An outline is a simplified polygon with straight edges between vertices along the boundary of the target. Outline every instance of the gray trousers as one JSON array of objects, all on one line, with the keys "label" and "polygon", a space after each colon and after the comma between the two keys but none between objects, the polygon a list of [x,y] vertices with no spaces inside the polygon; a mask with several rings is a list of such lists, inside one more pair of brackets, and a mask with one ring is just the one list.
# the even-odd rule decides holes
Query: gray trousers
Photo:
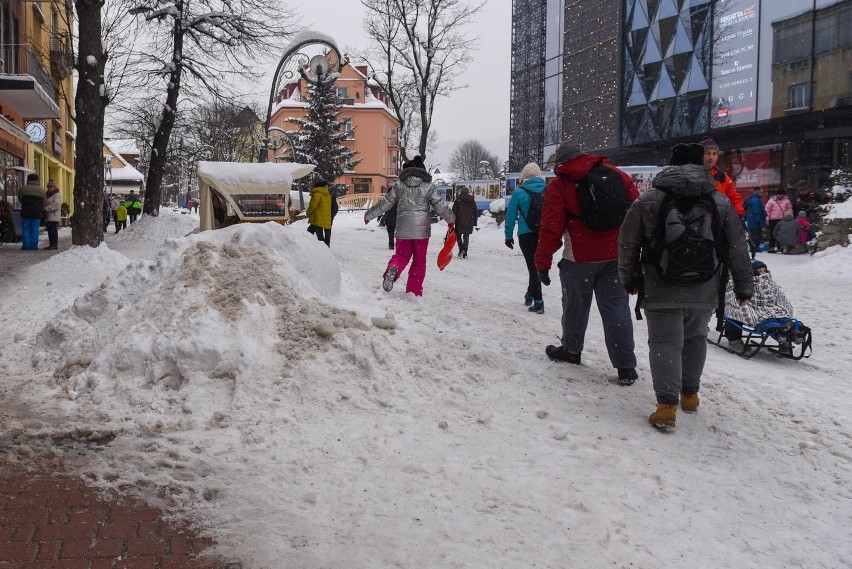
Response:
[{"label": "gray trousers", "polygon": [[703,309],[674,308],[670,309],[644,309],[648,330],[649,359],[655,393],[659,403],[678,404],[680,393],[693,394],[698,392],[706,358],[708,325],[713,309],[709,308]]},{"label": "gray trousers", "polygon": [[588,263],[577,263],[563,258],[559,263],[563,305],[562,326],[563,330],[562,343],[567,350],[578,353],[583,351],[585,333],[587,328],[592,299],[593,295],[603,323],[606,346],[611,363],[616,368],[636,368],[636,362],[631,314],[628,295],[619,280],[616,260],[604,262]]}]

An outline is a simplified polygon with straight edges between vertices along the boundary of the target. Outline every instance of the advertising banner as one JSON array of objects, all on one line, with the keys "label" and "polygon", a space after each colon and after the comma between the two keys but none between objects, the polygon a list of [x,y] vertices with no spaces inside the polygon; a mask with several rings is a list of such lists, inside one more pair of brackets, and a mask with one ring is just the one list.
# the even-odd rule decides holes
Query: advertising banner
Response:
[{"label": "advertising banner", "polygon": [[760,4],[758,0],[731,0],[717,5],[714,21],[713,75],[711,87],[713,100],[711,122],[711,128],[720,128],[750,123],[756,121],[759,26]]}]

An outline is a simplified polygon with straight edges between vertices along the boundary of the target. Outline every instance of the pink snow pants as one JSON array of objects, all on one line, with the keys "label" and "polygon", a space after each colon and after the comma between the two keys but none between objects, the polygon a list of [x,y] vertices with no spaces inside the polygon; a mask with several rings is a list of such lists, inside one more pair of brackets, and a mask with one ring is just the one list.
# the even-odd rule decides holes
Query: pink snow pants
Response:
[{"label": "pink snow pants", "polygon": [[426,270],[426,257],[429,240],[428,238],[420,239],[396,239],[395,254],[390,258],[385,274],[390,267],[398,267],[396,279],[398,280],[402,272],[413,257],[413,261],[408,273],[406,292],[414,293],[417,296],[422,296],[424,279]]}]

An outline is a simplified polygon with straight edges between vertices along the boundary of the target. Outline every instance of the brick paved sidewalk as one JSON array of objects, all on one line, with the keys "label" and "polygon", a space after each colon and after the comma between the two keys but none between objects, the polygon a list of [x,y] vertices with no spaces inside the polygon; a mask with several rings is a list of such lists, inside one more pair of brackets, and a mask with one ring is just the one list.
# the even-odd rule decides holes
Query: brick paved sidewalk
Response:
[{"label": "brick paved sidewalk", "polygon": [[197,555],[213,544],[209,539],[197,537],[190,531],[164,520],[162,511],[144,505],[133,499],[95,491],[76,478],[63,474],[23,471],[20,466],[0,462],[0,569],[240,569],[238,564]]}]

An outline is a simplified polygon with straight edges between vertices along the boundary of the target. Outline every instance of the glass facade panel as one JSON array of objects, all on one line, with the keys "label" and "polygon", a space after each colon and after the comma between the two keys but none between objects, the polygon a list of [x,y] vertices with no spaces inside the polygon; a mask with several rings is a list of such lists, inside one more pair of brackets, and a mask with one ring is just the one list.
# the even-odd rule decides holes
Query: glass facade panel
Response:
[{"label": "glass facade panel", "polygon": [[689,136],[706,132],[709,109],[710,27],[710,3],[706,1],[677,2],[670,0],[636,0],[632,10],[625,10],[622,41],[621,112],[620,138],[623,146],[659,141],[674,137]]},{"label": "glass facade panel", "polygon": [[543,145],[557,144],[561,139],[562,133],[561,123],[562,115],[562,73],[558,75],[545,79],[545,105],[544,132]]}]

